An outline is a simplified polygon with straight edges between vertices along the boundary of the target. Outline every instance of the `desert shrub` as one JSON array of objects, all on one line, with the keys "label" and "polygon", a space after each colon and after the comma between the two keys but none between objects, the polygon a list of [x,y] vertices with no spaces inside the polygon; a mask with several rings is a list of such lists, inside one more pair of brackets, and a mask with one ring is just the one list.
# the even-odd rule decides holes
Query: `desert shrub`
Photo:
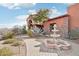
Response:
[{"label": "desert shrub", "polygon": [[31,29],[28,29],[27,31],[27,35],[31,37],[32,37],[33,34],[32,33]]},{"label": "desert shrub", "polygon": [[18,46],[22,44],[22,42],[20,41],[14,41],[16,42],[12,43],[12,46]]},{"label": "desert shrub", "polygon": [[13,55],[13,53],[9,48],[3,47],[4,48],[0,49],[0,56],[9,56]]},{"label": "desert shrub", "polygon": [[4,41],[3,44],[10,44],[16,41],[16,39],[8,39]]},{"label": "desert shrub", "polygon": [[24,25],[21,30],[22,34],[27,34],[26,26]]},{"label": "desert shrub", "polygon": [[22,45],[22,41],[20,41],[16,39],[8,39],[4,41],[3,44],[11,44],[13,46],[17,46]]},{"label": "desert shrub", "polygon": [[7,39],[12,38],[14,37],[14,33],[12,32],[8,32],[3,34],[3,39]]},{"label": "desert shrub", "polygon": [[73,39],[78,39],[79,37],[79,29],[73,29],[75,30],[71,30],[70,33],[70,38]]}]

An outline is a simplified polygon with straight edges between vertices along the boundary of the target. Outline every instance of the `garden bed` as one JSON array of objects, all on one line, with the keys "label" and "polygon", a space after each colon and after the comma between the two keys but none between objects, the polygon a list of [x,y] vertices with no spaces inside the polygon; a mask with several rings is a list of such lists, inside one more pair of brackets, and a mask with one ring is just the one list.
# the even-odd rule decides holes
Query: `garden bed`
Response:
[{"label": "garden bed", "polygon": [[[11,55],[15,56],[13,55],[18,56],[20,55],[25,56],[25,52],[26,48],[25,45],[18,45],[18,47],[16,42],[16,44],[15,43],[11,44],[3,44],[5,40],[1,40],[3,41],[0,41],[0,49],[5,48],[5,47],[9,49],[9,51],[10,49],[13,54]],[[13,45],[17,45],[15,46],[13,46]],[[13,42],[8,42],[11,43]],[[9,56],[11,56],[10,54]],[[5,43],[6,43],[6,42],[5,41]],[[24,43],[23,42],[23,44],[24,44]],[[8,56],[8,55],[7,54],[7,56]]]}]

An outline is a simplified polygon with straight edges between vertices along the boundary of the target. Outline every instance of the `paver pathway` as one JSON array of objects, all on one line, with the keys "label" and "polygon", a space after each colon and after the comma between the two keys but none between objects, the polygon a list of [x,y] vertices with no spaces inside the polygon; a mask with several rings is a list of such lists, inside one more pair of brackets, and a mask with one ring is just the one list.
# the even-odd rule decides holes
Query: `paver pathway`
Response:
[{"label": "paver pathway", "polygon": [[36,47],[34,46],[38,45],[42,43],[35,41],[35,39],[25,39],[24,41],[26,42],[27,50],[27,56],[57,56],[57,53],[50,53],[44,52],[40,52],[40,47]]},{"label": "paver pathway", "polygon": [[[79,56],[79,44],[77,44],[69,40],[67,40],[71,45],[72,49],[67,51],[54,51],[53,49],[52,50],[45,48],[45,46],[42,45],[39,41],[36,41],[36,39],[32,39],[32,38],[31,39],[26,39],[24,40],[26,42],[26,46],[27,46],[27,54],[28,56],[58,56],[59,55],[59,56]],[[34,47],[41,44],[41,46],[38,47]],[[43,51],[41,51],[42,49]],[[44,51],[46,51],[44,52]]]}]

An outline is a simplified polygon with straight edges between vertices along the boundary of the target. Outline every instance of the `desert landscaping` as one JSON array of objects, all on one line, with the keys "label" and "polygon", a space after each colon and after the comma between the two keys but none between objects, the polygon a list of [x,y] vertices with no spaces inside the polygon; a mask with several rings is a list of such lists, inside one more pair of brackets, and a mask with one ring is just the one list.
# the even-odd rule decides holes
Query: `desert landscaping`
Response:
[{"label": "desert landscaping", "polygon": [[[46,5],[42,4],[39,4],[39,3],[35,5],[37,10],[32,10],[28,11],[28,8],[25,8],[26,6],[26,4],[21,4],[22,9],[16,9],[18,8],[12,9],[12,10],[8,8],[9,10],[7,11],[7,6],[3,5],[2,6],[1,8],[5,11],[6,8],[7,13],[5,14],[4,14],[3,15],[1,19],[6,18],[6,19],[5,23],[2,19],[2,23],[0,25],[0,56],[79,56],[79,26],[78,19],[79,21],[79,3],[75,4],[74,4],[70,6],[66,4],[49,4],[50,6],[51,7],[47,6],[48,4],[49,3],[45,4]],[[13,16],[17,15],[17,17],[13,18],[10,17],[15,17]],[[23,15],[21,14],[25,13],[28,15]],[[8,14],[7,12],[9,12],[10,15],[7,15],[6,14]],[[15,8],[11,6],[10,6],[10,8]],[[42,7],[38,8],[39,6],[40,5]],[[13,4],[17,7],[16,5],[18,4]],[[52,9],[52,6],[56,6],[54,7]],[[61,14],[58,12],[61,11]],[[52,18],[50,17],[52,14]],[[32,6],[34,7],[35,6],[31,5]],[[64,7],[61,6],[65,5],[64,6]],[[23,7],[24,5],[25,7]],[[3,16],[5,15],[6,15],[6,16]],[[9,23],[10,21],[10,25]],[[42,5],[44,6],[42,6],[41,5]],[[47,8],[44,8],[45,7]],[[55,16],[56,15],[58,16]],[[4,25],[6,26],[3,26]]]}]

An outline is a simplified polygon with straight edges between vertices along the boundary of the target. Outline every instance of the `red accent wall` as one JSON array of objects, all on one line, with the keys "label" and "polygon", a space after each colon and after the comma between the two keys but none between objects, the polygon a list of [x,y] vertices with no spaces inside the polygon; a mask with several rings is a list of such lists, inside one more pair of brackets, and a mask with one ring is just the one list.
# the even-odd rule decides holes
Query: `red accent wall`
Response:
[{"label": "red accent wall", "polygon": [[[69,7],[67,11],[68,13],[69,18],[68,16],[68,24],[69,22],[68,26],[70,30],[71,29],[79,28],[79,3],[78,3],[76,4],[75,4]],[[51,21],[48,21],[44,22],[44,30],[49,31],[49,27],[51,23],[56,23],[58,27],[62,27],[64,23],[65,17],[58,17],[60,18],[56,17],[58,18],[53,19],[55,18],[51,19]]]},{"label": "red accent wall", "polygon": [[79,28],[79,3],[74,5],[73,5],[68,8],[68,14],[70,15],[69,22],[70,29]]},{"label": "red accent wall", "polygon": [[44,30],[49,31],[50,24],[55,23],[57,23],[55,24],[59,27],[62,27],[64,23],[64,20],[66,20],[65,17],[60,17],[62,18],[53,19],[49,19],[49,21],[44,22],[43,26],[44,24]]}]

